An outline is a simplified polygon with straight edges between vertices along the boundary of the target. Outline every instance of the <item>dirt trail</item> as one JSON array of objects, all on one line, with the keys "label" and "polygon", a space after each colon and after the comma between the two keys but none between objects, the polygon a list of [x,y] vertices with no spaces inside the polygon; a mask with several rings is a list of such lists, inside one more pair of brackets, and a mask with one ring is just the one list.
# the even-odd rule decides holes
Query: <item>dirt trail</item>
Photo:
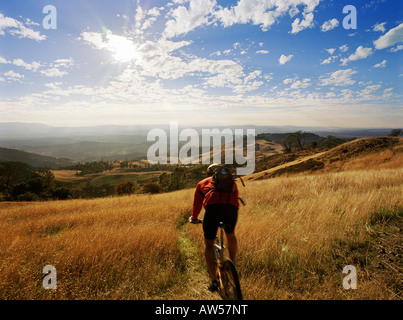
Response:
[{"label": "dirt trail", "polygon": [[200,257],[198,245],[189,239],[188,230],[186,224],[180,227],[179,232],[179,242],[180,250],[185,260],[186,268],[184,277],[185,276],[187,280],[181,294],[176,295],[174,299],[201,300],[216,300],[221,298],[217,293],[213,293],[208,290],[209,279],[205,261]]}]

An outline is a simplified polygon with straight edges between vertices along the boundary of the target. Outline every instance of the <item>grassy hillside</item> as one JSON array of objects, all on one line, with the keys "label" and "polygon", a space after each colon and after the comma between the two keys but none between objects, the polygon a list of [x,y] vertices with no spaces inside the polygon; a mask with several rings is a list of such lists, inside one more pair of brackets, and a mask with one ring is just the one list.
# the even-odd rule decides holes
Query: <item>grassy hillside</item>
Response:
[{"label": "grassy hillside", "polygon": [[[356,140],[328,151],[284,163],[246,179],[246,188],[239,185],[241,196],[247,204],[241,207],[236,231],[239,243],[239,255],[237,263],[245,299],[402,299],[403,267],[402,263],[403,191],[402,139],[377,138]],[[154,195],[147,194],[86,200],[0,203],[0,299],[219,299],[218,294],[207,291],[208,278],[203,252],[202,227],[186,223],[191,212],[194,189]],[[57,271],[57,290],[44,290],[42,268],[47,265],[54,265]],[[342,283],[345,275],[341,272],[347,264],[357,268],[357,290],[344,290]],[[118,179],[113,172],[101,179]],[[310,166],[312,161],[321,162],[320,168]],[[69,180],[73,172],[62,172]]]},{"label": "grassy hillside", "polygon": [[320,150],[319,152],[314,149],[303,149],[291,154],[278,154],[269,158],[263,163],[257,163],[258,172],[246,177],[245,180],[255,180],[266,179],[281,176],[288,176],[303,175],[315,173],[320,174],[324,173],[354,170],[362,170],[386,168],[401,168],[403,161],[403,138],[383,137],[365,138],[355,140],[348,142],[326,151]]},{"label": "grassy hillside", "polygon": [[[143,195],[91,200],[78,200],[29,203],[0,203],[0,299],[219,299],[218,295],[207,291],[207,273],[203,259],[201,227],[185,223],[191,211],[193,189],[157,195]],[[246,206],[241,208],[237,232],[240,246],[238,266],[245,299],[401,299],[402,281],[401,248],[403,168],[365,171],[356,171],[297,177],[283,177],[267,180],[248,182],[245,188],[240,187]],[[358,273],[358,290],[343,290],[342,282],[344,275],[341,271],[345,265],[355,265]],[[42,286],[42,267],[53,264],[57,270],[57,290],[44,290]]]},{"label": "grassy hillside", "polygon": [[40,167],[49,168],[53,169],[61,167],[75,164],[76,162],[70,159],[66,158],[59,158],[47,156],[44,156],[37,154],[13,149],[3,148],[0,147],[0,160],[5,161],[22,162],[30,165],[34,167]]}]

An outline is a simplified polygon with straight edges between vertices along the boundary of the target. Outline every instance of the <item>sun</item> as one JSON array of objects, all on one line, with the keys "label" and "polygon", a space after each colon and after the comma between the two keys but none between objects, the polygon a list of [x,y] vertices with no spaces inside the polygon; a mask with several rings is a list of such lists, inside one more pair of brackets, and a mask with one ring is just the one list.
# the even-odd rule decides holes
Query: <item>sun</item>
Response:
[{"label": "sun", "polygon": [[137,54],[136,48],[134,44],[130,40],[123,37],[118,36],[114,36],[114,38],[110,40],[110,43],[111,49],[114,54],[114,58],[119,62],[128,62],[136,58]]},{"label": "sun", "polygon": [[138,55],[138,53],[135,44],[129,39],[123,36],[113,35],[109,29],[106,34],[106,41],[108,49],[113,53],[114,59],[118,62],[129,62],[135,59]]}]

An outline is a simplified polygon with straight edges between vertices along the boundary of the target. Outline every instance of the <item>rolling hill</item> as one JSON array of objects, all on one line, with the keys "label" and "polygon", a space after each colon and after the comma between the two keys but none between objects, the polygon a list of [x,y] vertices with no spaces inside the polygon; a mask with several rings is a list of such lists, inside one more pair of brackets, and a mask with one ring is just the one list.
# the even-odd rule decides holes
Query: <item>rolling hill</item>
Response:
[{"label": "rolling hill", "polygon": [[67,158],[59,158],[41,155],[18,150],[14,149],[2,148],[0,146],[0,160],[8,162],[22,162],[34,167],[41,167],[54,169],[66,166],[73,165],[77,162]]},{"label": "rolling hill", "polygon": [[398,167],[403,163],[403,138],[389,137],[378,137],[376,138],[364,138],[351,141],[338,146],[327,151],[315,152],[314,151],[300,152],[296,154],[280,154],[268,159],[266,164],[269,168],[255,173],[249,176],[245,177],[245,180],[258,180],[282,176],[303,175],[305,174],[335,172],[356,169]]}]

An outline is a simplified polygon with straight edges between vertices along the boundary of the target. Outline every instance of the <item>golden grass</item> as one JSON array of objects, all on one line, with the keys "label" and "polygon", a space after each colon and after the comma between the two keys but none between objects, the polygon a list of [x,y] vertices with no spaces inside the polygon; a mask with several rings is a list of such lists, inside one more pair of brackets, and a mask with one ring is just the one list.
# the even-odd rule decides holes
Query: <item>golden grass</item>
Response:
[{"label": "golden grass", "polygon": [[[237,264],[245,297],[249,299],[342,299],[346,298],[367,299],[387,299],[396,298],[394,292],[390,292],[385,279],[380,276],[370,278],[366,264],[361,259],[369,259],[360,251],[361,256],[349,256],[355,248],[369,249],[371,245],[367,231],[372,215],[383,210],[402,214],[403,186],[403,169],[389,170],[345,172],[299,177],[279,178],[261,181],[249,182],[246,188],[241,188],[242,196],[247,202],[247,206],[241,208],[238,225],[236,230],[239,242],[239,260]],[[358,272],[360,290],[352,292],[344,290],[342,284],[343,277],[342,268],[349,264],[356,265]],[[396,282],[403,281],[401,273]]]},{"label": "golden grass", "polygon": [[75,170],[51,170],[55,177],[55,180],[65,182],[77,181],[82,180],[88,179],[86,178],[88,177],[78,176],[75,174],[80,171]]},{"label": "golden grass", "polygon": [[[192,279],[201,286],[207,286],[207,273],[204,263],[201,227],[185,224],[185,218],[190,215],[193,196],[193,189],[158,195],[142,195],[89,200],[56,201],[32,203],[0,203],[0,299],[185,299],[188,288],[188,255],[184,243],[193,243],[198,250],[200,268],[202,280]],[[236,231],[239,239],[239,259],[237,263],[245,298],[250,299],[396,299],[400,293],[391,287],[390,278],[380,273],[374,273],[370,266],[372,248],[369,233],[374,213],[401,211],[403,195],[403,169],[368,170],[272,179],[248,182],[246,187],[239,186],[241,195],[248,205],[241,207]],[[358,273],[358,289],[347,291],[342,287],[343,267],[348,264],[356,265]],[[57,290],[45,290],[42,286],[42,267],[53,264],[57,270]],[[401,274],[396,274],[394,279],[401,282]]]},{"label": "golden grass", "polygon": [[[180,213],[188,203],[181,193],[167,195],[122,197],[93,200],[80,200],[8,205],[1,205],[0,224],[0,246],[1,250],[0,275],[0,299],[144,299],[157,297],[173,284],[177,284],[181,276],[181,258],[178,247],[177,224]],[[57,270],[57,291],[47,291],[42,288],[42,268],[46,265],[54,265]]]}]

